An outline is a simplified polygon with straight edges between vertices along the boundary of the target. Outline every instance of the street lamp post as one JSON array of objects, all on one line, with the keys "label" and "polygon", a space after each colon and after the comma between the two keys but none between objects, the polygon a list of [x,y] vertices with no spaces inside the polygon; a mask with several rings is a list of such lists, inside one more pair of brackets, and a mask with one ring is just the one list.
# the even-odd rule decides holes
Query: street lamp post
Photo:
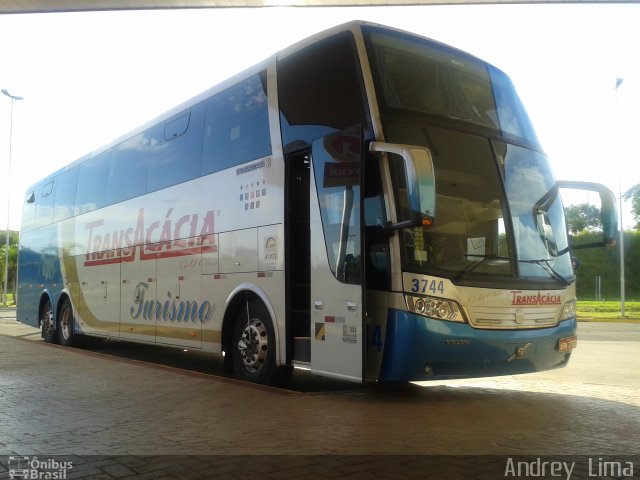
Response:
[{"label": "street lamp post", "polygon": [[13,115],[14,100],[23,100],[23,97],[10,94],[6,89],[2,89],[1,92],[11,99],[10,116],[9,148],[9,153],[7,175],[7,215],[5,253],[4,285],[3,288],[3,306],[7,306],[8,268],[9,270],[9,252],[10,242],[9,238],[10,232],[10,225],[9,221],[10,211],[11,174],[12,148]]},{"label": "street lamp post", "polygon": [[[621,317],[625,318],[625,279],[624,256],[624,238],[623,213],[622,177],[622,173],[619,168],[619,210],[620,228],[619,232],[620,258],[620,287],[621,309]],[[616,136],[618,137],[616,143],[619,147],[620,144],[618,100],[618,89],[625,79],[617,77],[615,86],[616,118]],[[618,147],[618,162],[620,162],[620,152]]]}]

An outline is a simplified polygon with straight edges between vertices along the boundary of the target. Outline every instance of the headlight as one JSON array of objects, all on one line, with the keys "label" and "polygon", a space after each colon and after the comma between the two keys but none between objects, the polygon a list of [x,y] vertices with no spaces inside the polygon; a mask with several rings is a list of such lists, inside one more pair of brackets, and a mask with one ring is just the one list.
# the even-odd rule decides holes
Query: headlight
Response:
[{"label": "headlight", "polygon": [[441,320],[460,322],[466,322],[465,317],[460,307],[456,302],[449,300],[434,297],[405,295],[405,298],[409,311],[423,316]]},{"label": "headlight", "polygon": [[561,313],[560,317],[560,321],[566,320],[571,318],[576,317],[576,300],[575,298],[565,303],[565,304]]}]

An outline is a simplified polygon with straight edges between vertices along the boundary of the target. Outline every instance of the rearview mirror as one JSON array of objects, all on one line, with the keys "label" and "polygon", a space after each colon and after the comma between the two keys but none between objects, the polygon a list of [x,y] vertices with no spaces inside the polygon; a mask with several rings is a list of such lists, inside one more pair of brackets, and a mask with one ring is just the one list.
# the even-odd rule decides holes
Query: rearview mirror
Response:
[{"label": "rearview mirror", "polygon": [[600,210],[601,221],[603,230],[603,241],[581,245],[574,245],[572,249],[582,249],[595,247],[615,245],[618,234],[618,219],[615,196],[612,191],[605,186],[601,184],[593,182],[571,181],[556,181],[556,189],[570,189],[575,190],[590,191],[598,193],[601,205]]},{"label": "rearview mirror", "polygon": [[407,186],[406,193],[406,203],[410,209],[410,219],[388,225],[386,229],[393,229],[408,228],[418,226],[432,226],[435,220],[435,206],[436,200],[434,167],[430,152],[426,147],[398,144],[394,144],[379,142],[372,142],[369,147],[370,152],[398,154],[403,160]]}]

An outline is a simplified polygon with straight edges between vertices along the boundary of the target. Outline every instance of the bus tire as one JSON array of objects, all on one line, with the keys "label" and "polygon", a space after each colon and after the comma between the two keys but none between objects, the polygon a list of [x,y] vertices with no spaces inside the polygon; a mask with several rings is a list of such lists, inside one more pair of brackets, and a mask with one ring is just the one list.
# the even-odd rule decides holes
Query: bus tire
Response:
[{"label": "bus tire", "polygon": [[234,327],[232,341],[232,356],[234,369],[237,377],[243,380],[268,385],[281,385],[287,381],[292,369],[286,366],[277,367],[276,362],[276,346],[274,329],[269,313],[261,301],[257,300],[252,300],[241,309]]},{"label": "bus tire", "polygon": [[43,340],[47,343],[57,343],[57,339],[58,340],[54,326],[54,318],[52,304],[50,299],[47,299],[44,306],[41,311],[40,318],[41,333]]},{"label": "bus tire", "polygon": [[73,310],[69,300],[65,299],[60,309],[57,327],[59,343],[64,346],[71,346],[75,345],[77,337],[75,329]]}]

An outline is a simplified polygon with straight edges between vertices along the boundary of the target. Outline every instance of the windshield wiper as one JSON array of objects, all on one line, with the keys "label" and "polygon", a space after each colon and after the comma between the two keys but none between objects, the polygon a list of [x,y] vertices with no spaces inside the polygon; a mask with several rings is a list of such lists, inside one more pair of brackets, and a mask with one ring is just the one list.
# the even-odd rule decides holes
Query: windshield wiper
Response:
[{"label": "windshield wiper", "polygon": [[513,258],[505,256],[493,255],[481,255],[467,254],[463,257],[475,257],[480,259],[468,265],[452,280],[455,282],[461,281],[467,274],[473,271],[484,263],[489,260],[513,260]]},{"label": "windshield wiper", "polygon": [[[479,259],[465,267],[453,280],[454,282],[458,282],[464,279],[466,275],[475,270],[489,260],[513,260],[513,258],[511,257],[495,255],[478,255],[468,254],[464,257],[475,257]],[[551,259],[536,259],[534,260],[518,260],[519,263],[523,263],[536,264],[540,266],[549,274],[551,278],[558,280],[563,286],[569,286],[571,283],[556,270],[550,264]]]},{"label": "windshield wiper", "polygon": [[519,263],[523,263],[536,264],[540,266],[553,278],[559,281],[565,286],[569,286],[571,283],[551,266],[550,259],[538,259],[536,260],[518,260]]}]

